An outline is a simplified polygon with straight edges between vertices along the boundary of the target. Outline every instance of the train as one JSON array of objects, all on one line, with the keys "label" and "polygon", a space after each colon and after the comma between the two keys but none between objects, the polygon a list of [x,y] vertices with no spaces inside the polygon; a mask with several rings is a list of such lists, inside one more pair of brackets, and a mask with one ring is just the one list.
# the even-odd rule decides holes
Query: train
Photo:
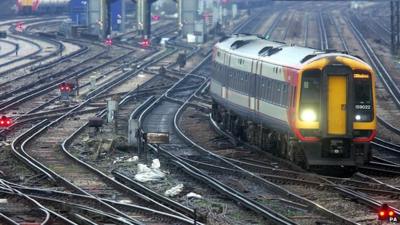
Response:
[{"label": "train", "polygon": [[68,8],[70,0],[17,0],[16,3],[17,13],[26,15],[29,14],[45,14],[54,13],[65,12]]},{"label": "train", "polygon": [[356,168],[371,161],[371,141],[376,135],[376,116],[375,75],[372,67],[359,57],[332,50],[320,50],[271,41],[259,36],[247,34],[234,34],[214,45],[212,56],[212,74],[210,78],[210,95],[212,99],[211,115],[214,121],[241,141],[296,163],[310,170],[325,171],[329,168]]}]

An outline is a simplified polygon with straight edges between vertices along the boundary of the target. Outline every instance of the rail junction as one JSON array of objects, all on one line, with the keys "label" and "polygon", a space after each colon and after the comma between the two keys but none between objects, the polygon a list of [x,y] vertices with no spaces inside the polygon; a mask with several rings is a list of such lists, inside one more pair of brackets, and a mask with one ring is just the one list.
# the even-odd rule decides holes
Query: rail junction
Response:
[{"label": "rail junction", "polygon": [[[309,224],[395,224],[400,218],[400,102],[398,49],[399,45],[399,1],[333,1],[187,0],[155,1],[151,0],[49,1],[7,1],[4,5],[9,11],[0,17],[0,224],[58,224],[206,224],[214,225]],[[357,124],[346,128],[354,136],[332,136],[329,119],[334,112],[328,94],[323,95],[329,106],[325,117],[315,113],[303,115],[301,106],[297,107],[295,101],[301,101],[306,88],[315,84],[311,79],[305,83],[300,83],[300,72],[294,76],[290,69],[334,55],[357,61],[353,68],[363,65],[344,86],[347,94],[361,96],[369,86],[354,90],[349,87],[361,79],[370,79],[371,99],[349,107],[357,97],[352,96],[342,106],[342,111],[352,116],[335,116],[335,123]],[[346,141],[351,140],[351,146],[361,142],[368,147],[367,160],[353,165],[310,165],[306,149],[293,148],[292,143],[304,143],[316,137],[335,143],[320,151],[329,151],[334,161],[346,154]],[[215,81],[230,80],[220,89],[222,99],[239,98],[249,90],[254,94],[245,97],[245,107],[259,112],[245,118],[227,107],[240,108],[240,104],[218,104]],[[280,115],[291,130],[282,133],[265,122],[254,125],[255,117],[265,112],[279,112],[279,106],[287,115]],[[250,74],[273,74],[276,78],[265,80],[246,76],[232,68],[244,68],[252,57]],[[298,126],[325,119],[330,137],[326,139],[323,125],[318,129],[299,128],[299,134],[293,131]],[[289,69],[282,66],[300,51],[311,53]],[[273,68],[263,67],[270,61],[255,61],[281,55]],[[232,56],[219,52],[232,37],[234,41],[229,46]],[[318,94],[335,88],[322,82],[318,84]],[[273,89],[269,94],[258,93],[259,87]],[[241,50],[256,47],[246,53],[246,57],[240,58]],[[267,102],[264,109],[261,100],[253,100],[259,95]],[[370,121],[363,121],[366,114],[371,111]],[[291,112],[294,118],[302,121],[290,123]],[[321,98],[313,96],[310,106]],[[218,67],[222,62],[232,67]],[[359,150],[350,156],[363,155]],[[269,43],[261,47],[256,43]],[[367,73],[369,67],[374,73]]]}]

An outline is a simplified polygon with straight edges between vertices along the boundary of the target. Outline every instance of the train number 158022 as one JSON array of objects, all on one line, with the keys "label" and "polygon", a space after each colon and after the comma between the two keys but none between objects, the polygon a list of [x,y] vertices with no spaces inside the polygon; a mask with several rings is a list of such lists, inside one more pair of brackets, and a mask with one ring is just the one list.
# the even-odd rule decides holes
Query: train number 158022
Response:
[{"label": "train number 158022", "polygon": [[362,110],[371,110],[371,105],[355,105],[355,109]]}]

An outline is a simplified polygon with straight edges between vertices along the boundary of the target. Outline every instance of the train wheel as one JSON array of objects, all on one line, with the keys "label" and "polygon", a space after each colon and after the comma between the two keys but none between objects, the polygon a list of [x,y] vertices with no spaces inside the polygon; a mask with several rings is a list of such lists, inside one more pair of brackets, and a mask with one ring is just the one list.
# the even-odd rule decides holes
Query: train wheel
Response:
[{"label": "train wheel", "polygon": [[248,129],[247,127],[247,123],[248,125],[247,121],[243,120],[240,120],[241,122],[240,126],[239,139],[241,141],[247,142],[247,138],[246,131]]},{"label": "train wheel", "polygon": [[272,132],[268,134],[267,147],[274,155],[278,155],[280,154],[281,146],[278,133]]},{"label": "train wheel", "polygon": [[296,147],[297,143],[298,142],[292,141],[289,142],[288,150],[286,156],[287,159],[293,162],[295,162],[295,154],[297,146]]},{"label": "train wheel", "polygon": [[287,154],[288,150],[288,141],[287,141],[288,139],[286,134],[284,135],[280,135],[280,153],[281,157],[285,158]]},{"label": "train wheel", "polygon": [[235,119],[233,125],[233,130],[232,132],[236,137],[240,138],[241,136],[242,129],[241,125],[242,123],[239,117],[235,117],[237,118]]},{"label": "train wheel", "polygon": [[288,150],[286,156],[287,159],[291,161],[304,168],[307,165],[304,153],[299,144],[296,140],[290,140],[288,146]]},{"label": "train wheel", "polygon": [[297,143],[297,147],[295,152],[294,153],[295,163],[304,168],[307,169],[309,168],[309,166],[306,159],[305,155],[304,150],[300,145],[299,147]]}]

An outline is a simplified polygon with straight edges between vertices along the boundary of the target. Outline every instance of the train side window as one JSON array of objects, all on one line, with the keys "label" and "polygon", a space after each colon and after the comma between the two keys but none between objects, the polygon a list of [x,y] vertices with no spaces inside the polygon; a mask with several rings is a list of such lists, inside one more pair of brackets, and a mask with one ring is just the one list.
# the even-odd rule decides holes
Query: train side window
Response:
[{"label": "train side window", "polygon": [[288,90],[288,85],[284,83],[283,85],[282,94],[281,105],[285,107],[289,106],[288,105],[288,99],[289,95]]},{"label": "train side window", "polygon": [[270,83],[269,81],[271,80],[264,78],[266,77],[262,78],[265,80],[266,87],[264,88],[263,97],[267,102],[269,101],[268,96],[270,91],[269,88]]},{"label": "train side window", "polygon": [[257,76],[257,83],[260,83],[258,91],[258,98],[263,99],[265,99],[264,92],[266,89],[266,85],[264,80],[261,76]]},{"label": "train side window", "polygon": [[270,79],[266,79],[266,91],[265,98],[269,103],[271,99],[271,97],[270,97],[272,93],[271,90],[271,81]]},{"label": "train side window", "polygon": [[274,80],[273,91],[274,89],[273,93],[274,93],[273,99],[273,103],[277,105],[281,104],[280,103],[281,93],[281,82],[279,81]]},{"label": "train side window", "polygon": [[265,78],[261,76],[260,75],[260,80],[262,83],[262,85],[260,91],[260,98],[265,99],[263,100],[267,100],[266,96],[268,85],[268,84]]},{"label": "train side window", "polygon": [[228,84],[229,88],[233,88],[235,84],[235,77],[233,73],[229,70],[229,74],[228,72],[229,76],[229,86]]},{"label": "train side window", "polygon": [[242,71],[238,71],[237,78],[237,90],[241,92],[242,91],[241,86],[242,81],[243,77],[243,73]]},{"label": "train side window", "polygon": [[274,105],[276,103],[277,89],[276,87],[277,85],[275,80],[272,81],[271,90],[271,101]]},{"label": "train side window", "polygon": [[281,90],[282,90],[281,86],[281,82],[279,81],[275,81],[275,96],[274,101],[276,105],[280,105],[281,99]]},{"label": "train side window", "polygon": [[234,71],[236,72],[233,74],[235,82],[234,89],[236,90],[240,90],[239,87],[240,79],[240,75],[238,71]]},{"label": "train side window", "polygon": [[251,76],[250,73],[246,72],[244,77],[243,88],[244,92],[248,94],[249,95],[250,95],[250,91],[248,87],[249,87],[248,82],[249,84],[250,76]]},{"label": "train side window", "polygon": [[214,63],[214,65],[213,69],[214,67],[212,77],[217,80],[220,80],[218,79],[220,75],[219,69],[219,65],[216,63]]},{"label": "train side window", "polygon": [[235,79],[234,89],[240,91],[239,85],[240,83],[240,73],[239,71],[235,71],[234,74],[234,81]]},{"label": "train side window", "polygon": [[243,93],[244,92],[247,93],[247,88],[246,90],[247,82],[247,78],[248,74],[247,72],[243,72],[242,80],[241,84]]},{"label": "train side window", "polygon": [[277,90],[279,94],[278,93],[277,100],[277,104],[282,106],[283,104],[283,97],[284,83],[279,81],[277,87],[278,89]]},{"label": "train side window", "polygon": [[246,72],[241,72],[240,83],[240,90],[243,92],[245,92],[245,82]]}]

